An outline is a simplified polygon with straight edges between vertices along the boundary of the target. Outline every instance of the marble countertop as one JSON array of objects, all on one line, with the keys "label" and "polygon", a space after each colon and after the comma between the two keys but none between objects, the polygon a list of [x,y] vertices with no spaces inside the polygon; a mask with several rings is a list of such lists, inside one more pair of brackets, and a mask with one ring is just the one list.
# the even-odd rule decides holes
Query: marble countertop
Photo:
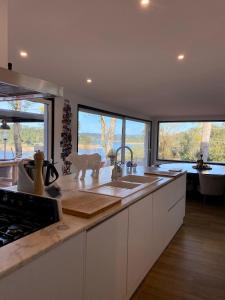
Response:
[{"label": "marble countertop", "polygon": [[[173,177],[162,177],[162,179],[143,189],[129,196],[122,199],[121,203],[117,204],[105,211],[89,219],[81,218],[64,214],[61,221],[51,225],[5,246],[0,248],[0,276],[4,276],[15,270],[40,255],[75,235],[92,227],[115,214],[122,210],[128,206],[165,185],[176,178]],[[70,197],[79,197],[79,189],[89,188],[111,181],[111,168],[103,168],[100,173],[100,176],[98,180],[92,178],[88,172],[84,181],[75,180],[73,174],[65,176],[59,178],[58,183],[62,191],[61,201]],[[143,175],[144,171],[142,168],[138,168],[135,175]],[[177,175],[180,176],[185,173],[182,172]],[[12,187],[11,190],[16,190],[16,187]],[[124,176],[127,173],[125,169]]]}]

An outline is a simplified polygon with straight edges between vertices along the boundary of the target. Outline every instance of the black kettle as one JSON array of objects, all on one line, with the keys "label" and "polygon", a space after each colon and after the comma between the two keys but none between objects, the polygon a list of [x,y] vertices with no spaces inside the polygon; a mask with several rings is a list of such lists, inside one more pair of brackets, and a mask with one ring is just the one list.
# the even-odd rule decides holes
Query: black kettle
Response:
[{"label": "black kettle", "polygon": [[[58,172],[55,167],[54,164],[46,160],[44,160],[43,163],[43,173],[44,185],[47,186],[48,186],[57,180],[59,176]],[[34,180],[35,166],[35,161],[33,160],[28,160],[26,164],[24,164],[24,166],[28,174],[31,178],[33,180]]]}]

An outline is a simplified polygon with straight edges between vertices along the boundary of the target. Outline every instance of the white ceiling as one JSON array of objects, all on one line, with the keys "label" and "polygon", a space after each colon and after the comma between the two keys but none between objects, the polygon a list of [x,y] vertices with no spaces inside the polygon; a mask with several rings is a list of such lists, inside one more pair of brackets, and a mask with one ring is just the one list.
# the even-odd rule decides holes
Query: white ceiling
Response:
[{"label": "white ceiling", "polygon": [[[47,0],[43,1],[31,0],[10,0],[9,11],[9,45],[10,49],[9,56],[14,65],[15,70],[56,82],[64,86],[67,92],[84,96],[102,102],[128,108],[146,115],[217,115],[225,114],[225,0],[152,0],[152,5],[146,10],[140,9],[139,0]],[[18,52],[22,49],[28,50],[29,58],[25,59],[20,58]],[[186,57],[185,61],[179,63],[176,58],[179,53],[185,53]],[[84,80],[90,76],[93,80],[93,86],[88,86]]]}]

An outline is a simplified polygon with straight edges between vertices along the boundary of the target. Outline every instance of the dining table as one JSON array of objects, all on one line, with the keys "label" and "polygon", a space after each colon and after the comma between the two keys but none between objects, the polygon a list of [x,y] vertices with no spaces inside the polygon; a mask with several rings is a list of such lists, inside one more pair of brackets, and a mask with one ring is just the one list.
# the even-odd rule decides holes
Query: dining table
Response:
[{"label": "dining table", "polygon": [[158,161],[158,162],[155,163],[153,167],[160,171],[186,171],[188,175],[189,174],[192,175],[201,173],[205,174],[216,175],[225,175],[225,165],[215,164],[206,164],[211,168],[207,170],[201,170],[194,168],[196,165],[196,163],[192,162],[169,162],[167,163]]}]

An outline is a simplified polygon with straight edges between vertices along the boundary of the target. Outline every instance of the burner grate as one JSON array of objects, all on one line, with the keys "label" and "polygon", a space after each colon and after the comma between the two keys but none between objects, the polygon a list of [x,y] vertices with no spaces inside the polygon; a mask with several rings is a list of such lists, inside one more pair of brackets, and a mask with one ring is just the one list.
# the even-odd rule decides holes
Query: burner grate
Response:
[{"label": "burner grate", "polygon": [[28,235],[58,221],[59,221],[58,209],[56,200],[52,199],[33,196],[28,194],[16,193],[3,190],[0,190],[0,247],[4,246],[12,242]]}]

